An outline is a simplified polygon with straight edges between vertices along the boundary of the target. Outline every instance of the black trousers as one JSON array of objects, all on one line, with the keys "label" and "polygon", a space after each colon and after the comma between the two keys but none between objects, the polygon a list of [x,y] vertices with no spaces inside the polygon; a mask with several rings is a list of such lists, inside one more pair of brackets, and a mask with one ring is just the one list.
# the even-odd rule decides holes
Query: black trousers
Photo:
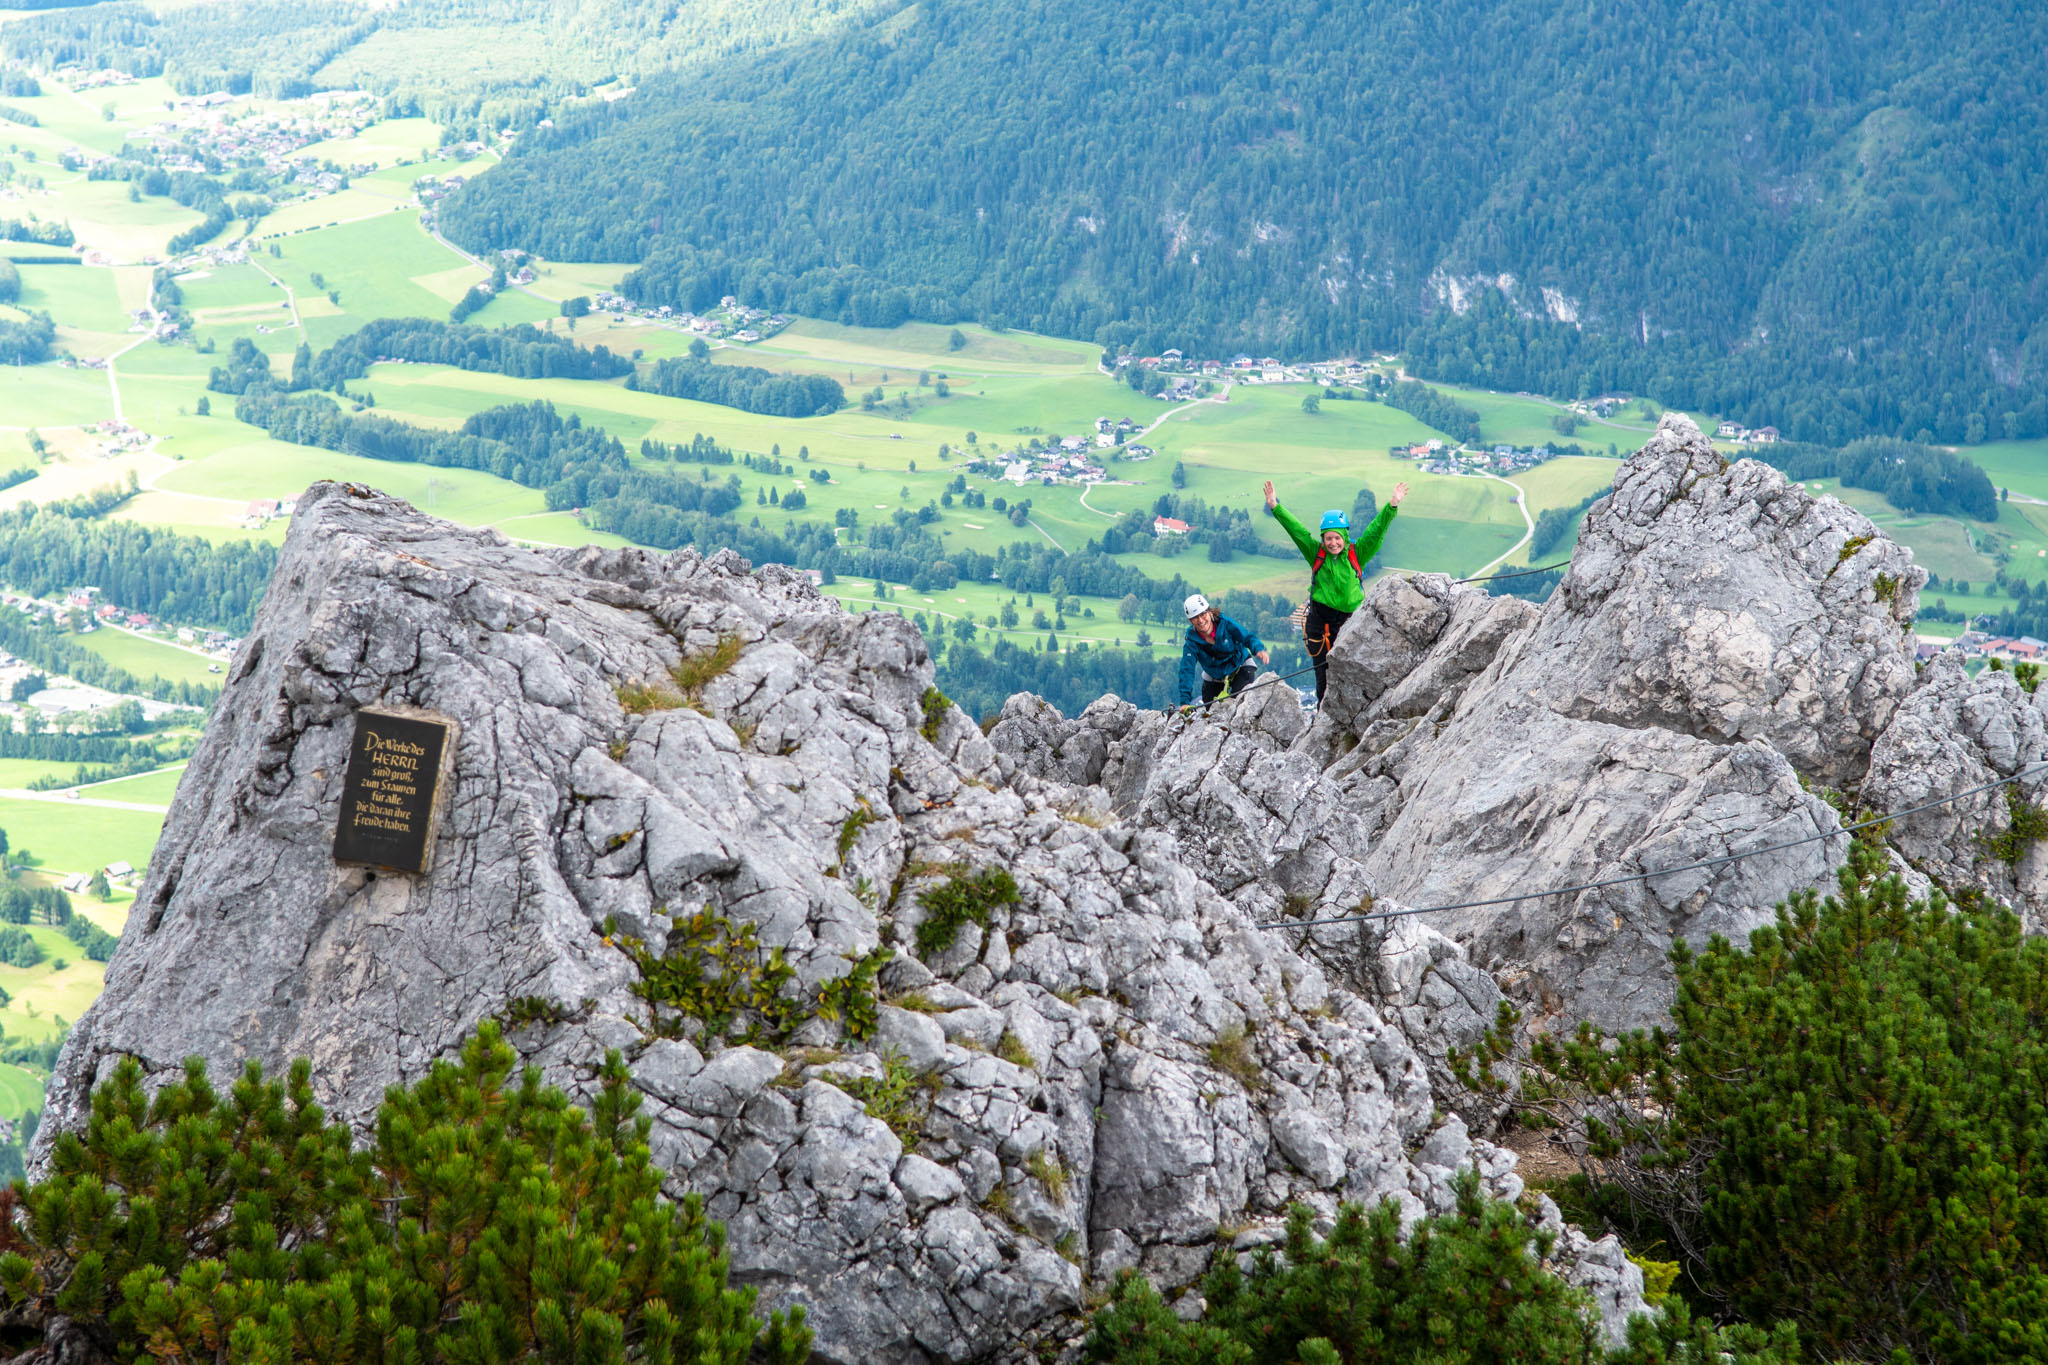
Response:
[{"label": "black trousers", "polygon": [[[1233,697],[1244,691],[1258,674],[1258,666],[1254,663],[1247,663],[1235,671],[1227,681],[1230,693]],[[1214,702],[1222,692],[1226,684],[1224,680],[1214,680],[1204,677],[1201,686],[1201,697],[1204,707]]]},{"label": "black trousers", "polygon": [[1322,701],[1327,683],[1328,655],[1337,637],[1352,613],[1338,611],[1320,602],[1310,600],[1304,624],[1304,640],[1306,649],[1313,663],[1318,704]]}]

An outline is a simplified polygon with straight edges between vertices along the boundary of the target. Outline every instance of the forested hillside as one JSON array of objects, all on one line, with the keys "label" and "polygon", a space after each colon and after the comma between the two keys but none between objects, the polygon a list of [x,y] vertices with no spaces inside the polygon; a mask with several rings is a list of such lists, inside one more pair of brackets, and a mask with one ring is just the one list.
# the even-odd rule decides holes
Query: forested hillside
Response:
[{"label": "forested hillside", "polygon": [[629,82],[680,63],[753,52],[828,30],[877,6],[878,0],[704,0],[681,6],[649,0],[608,0],[597,6],[558,0],[536,4],[497,0],[409,0],[371,8],[333,0],[232,0],[171,8],[123,0],[29,18],[0,30],[0,55],[47,67],[73,62],[112,67],[140,76],[163,74],[189,94],[219,89],[288,97],[323,88],[365,88],[388,97],[394,110],[425,114],[466,133],[534,122],[554,100],[614,79]]},{"label": "forested hillside", "polygon": [[1307,355],[1405,347],[1423,374],[1565,395],[1629,388],[1833,444],[1870,432],[1956,441],[2048,433],[2048,236],[2044,96],[2033,56],[2048,46],[2048,8],[2022,3],[1928,7],[1897,0],[1798,7],[1678,0],[1536,8],[1494,0],[1394,0],[1364,8],[1320,1],[1265,14],[1210,0],[1145,7],[934,0],[859,31],[646,82],[635,97],[567,116],[446,204],[444,226],[468,247],[515,244],[559,257],[646,261],[628,287],[645,299],[695,307],[735,292],[758,304],[869,324],[972,316],[1120,345]]}]

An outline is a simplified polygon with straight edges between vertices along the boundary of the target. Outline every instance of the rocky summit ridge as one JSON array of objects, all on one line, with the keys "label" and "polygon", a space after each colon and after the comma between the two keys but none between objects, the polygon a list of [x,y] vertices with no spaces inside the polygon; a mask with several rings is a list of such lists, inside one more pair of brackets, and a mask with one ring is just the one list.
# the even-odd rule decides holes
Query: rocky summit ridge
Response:
[{"label": "rocky summit ridge", "polygon": [[[1454,1172],[1472,1167],[1495,1196],[1522,1197],[1513,1154],[1473,1135],[1490,1101],[1459,1091],[1444,1058],[1484,1029],[1505,992],[1549,1020],[1647,1021],[1668,1003],[1672,938],[1741,933],[1840,859],[1845,835],[1711,870],[1437,915],[1276,932],[1260,922],[1483,899],[1643,872],[1840,829],[1832,786],[1898,808],[2012,773],[2048,754],[2041,707],[2008,677],[1913,665],[1910,622],[1922,572],[1857,513],[1748,461],[1729,466],[1684,419],[1669,418],[1590,515],[1569,575],[1542,608],[1425,574],[1383,578],[1338,642],[1328,702],[1311,723],[1290,688],[1261,685],[1201,716],[1166,716],[1108,697],[1069,719],[1030,696],[1013,697],[988,735],[936,693],[922,637],[898,616],[846,613],[795,572],[719,553],[525,549],[353,486],[318,484],[301,502],[274,581],[180,790],[99,1000],[77,1024],[56,1068],[39,1142],[82,1123],[89,1088],[128,1055],[161,1079],[198,1054],[220,1072],[307,1056],[329,1112],[361,1127],[389,1085],[415,1079],[491,1018],[551,1083],[587,1099],[608,1049],[628,1059],[671,1192],[699,1191],[729,1230],[736,1280],[761,1287],[764,1307],[806,1304],[825,1362],[956,1362],[1018,1358],[1039,1339],[1069,1340],[1089,1288],[1137,1267],[1196,1311],[1192,1286],[1217,1249],[1273,1243],[1289,1204],[1396,1198],[1412,1217],[1450,1207]],[[452,723],[454,751],[427,872],[413,877],[336,864],[331,853],[354,717],[365,708],[419,710]],[[1899,863],[2009,899],[2037,919],[2043,866],[1980,855],[2007,808],[1994,792],[1896,827]],[[709,936],[772,950],[784,1011],[749,1037],[705,1025],[649,982]],[[1641,1305],[1639,1272],[1531,1197],[1531,1216],[1559,1227],[1558,1269],[1591,1290],[1612,1333]]]}]

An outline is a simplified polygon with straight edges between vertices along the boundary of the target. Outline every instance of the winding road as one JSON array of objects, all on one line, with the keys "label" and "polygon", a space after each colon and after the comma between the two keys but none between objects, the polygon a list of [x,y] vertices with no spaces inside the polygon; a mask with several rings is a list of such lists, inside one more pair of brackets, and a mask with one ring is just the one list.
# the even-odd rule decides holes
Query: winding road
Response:
[{"label": "winding road", "polygon": [[1501,482],[1514,489],[1518,496],[1516,504],[1525,521],[1525,533],[1510,549],[1469,576],[1475,579],[1490,574],[1493,570],[1528,544],[1533,535],[1534,522],[1529,513],[1527,492],[1519,485],[1498,475],[1487,473],[1484,477]]}]

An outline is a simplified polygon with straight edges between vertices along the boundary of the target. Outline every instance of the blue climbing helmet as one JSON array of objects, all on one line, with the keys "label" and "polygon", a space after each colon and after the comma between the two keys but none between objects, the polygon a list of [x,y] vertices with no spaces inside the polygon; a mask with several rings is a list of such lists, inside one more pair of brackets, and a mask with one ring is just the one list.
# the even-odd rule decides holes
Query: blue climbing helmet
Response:
[{"label": "blue climbing helmet", "polygon": [[1319,531],[1340,530],[1349,531],[1349,521],[1347,513],[1340,509],[1332,509],[1325,512],[1321,520]]}]

